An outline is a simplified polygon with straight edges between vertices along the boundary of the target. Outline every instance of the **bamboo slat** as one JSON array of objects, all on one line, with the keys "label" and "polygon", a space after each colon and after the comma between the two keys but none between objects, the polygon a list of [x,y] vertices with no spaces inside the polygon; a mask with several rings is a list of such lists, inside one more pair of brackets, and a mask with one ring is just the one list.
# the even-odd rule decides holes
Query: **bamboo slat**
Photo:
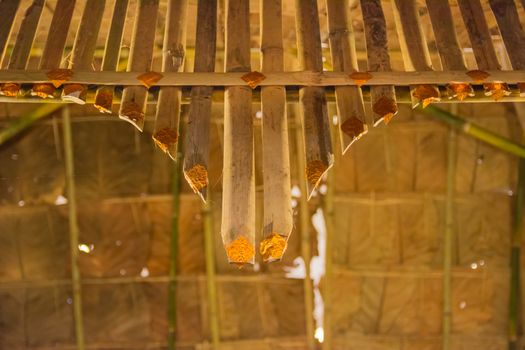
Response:
[{"label": "bamboo slat", "polygon": [[[195,193],[199,194],[202,200],[206,202],[208,182],[209,134],[211,115],[213,87],[209,86],[196,86],[191,89],[191,101],[186,130],[185,151],[183,168],[186,180]],[[197,26],[195,50],[194,72],[213,72],[215,67],[217,20],[217,0],[199,0],[197,11]]]},{"label": "bamboo slat", "polygon": [[[437,46],[441,61],[443,70],[455,70],[466,71],[467,69],[464,57],[460,46],[458,40],[450,7],[448,2],[440,0],[426,0],[426,2]],[[447,85],[447,91],[450,98],[456,98],[463,101],[468,96],[472,97],[474,93],[471,85],[463,82],[457,82]]]},{"label": "bamboo slat", "polygon": [[[155,119],[154,131],[152,137],[158,147],[175,160],[179,135],[179,123],[181,107],[181,87],[161,87],[160,90]],[[184,67],[185,51],[186,24],[188,0],[169,0],[168,5],[163,47],[163,57],[162,72],[173,72],[182,71]]]},{"label": "bamboo slat", "polygon": [[[430,55],[417,10],[415,0],[396,0],[392,1],[394,17],[397,23],[396,27],[406,71],[429,71],[433,70]],[[411,95],[413,99],[413,106],[414,108],[421,103],[425,107],[431,103],[440,101],[440,93],[437,86],[428,84],[411,86]]]},{"label": "bamboo slat", "polygon": [[[494,70],[500,70],[501,66],[494,48],[489,28],[487,24],[482,6],[479,0],[458,0],[458,4],[465,24],[479,70],[483,71]],[[496,101],[511,93],[506,83],[497,82],[484,84],[486,95],[492,96]]]},{"label": "bamboo slat", "polygon": [[[327,0],[328,21],[330,46],[332,59],[333,70],[343,72],[350,73],[358,70],[357,58],[353,28],[352,24],[349,22],[348,15],[349,4],[348,0]],[[346,86],[335,88],[337,109],[339,120],[339,133],[343,155],[347,151],[352,144],[354,142],[367,132],[366,118],[361,88],[354,86]]]},{"label": "bamboo slat", "polygon": [[[25,69],[27,64],[40,18],[45,2],[45,0],[33,0],[30,6],[26,9],[16,38],[14,46],[7,65],[7,69]],[[10,82],[6,82],[0,86],[0,94],[3,95],[12,97],[17,96],[20,90],[20,84]]]},{"label": "bamboo slat", "polygon": [[[260,245],[260,251],[265,261],[277,261],[281,259],[286,249],[288,239],[293,229],[293,211],[291,203],[291,182],[288,133],[286,106],[286,95],[285,88],[281,86],[268,86],[261,89],[262,114],[263,174],[264,199],[263,240]],[[261,5],[261,35],[262,69],[263,73],[283,70],[282,7],[282,0],[262,0]]]},{"label": "bamboo slat", "polygon": [[[323,88],[309,86],[300,88],[300,104],[303,121],[304,144],[306,161],[305,167],[307,186],[307,199],[311,197],[323,176],[333,166],[333,155],[325,93]],[[295,0],[298,57],[302,68],[307,71],[322,72],[323,68],[322,61],[320,31],[317,4],[316,0]]]},{"label": "bamboo slat", "polygon": [[[106,42],[102,66],[102,71],[116,71],[118,67],[118,63],[124,27],[129,0],[116,0],[115,3],[110,28]],[[110,86],[106,86],[97,89],[94,106],[102,113],[111,113],[114,94],[114,88]]]},{"label": "bamboo slat", "polygon": [[[388,50],[388,46],[386,22],[380,0],[361,0],[361,7],[365,29],[365,38],[367,50],[368,63],[368,67],[371,72],[391,72],[390,57]],[[388,123],[397,112],[397,107],[395,90],[392,82],[392,85],[384,85],[371,88],[371,102],[374,115],[373,122],[375,126],[384,121]],[[377,73],[371,74],[375,77]],[[386,73],[390,75],[393,73]]]},{"label": "bamboo slat", "polygon": [[2,19],[0,22],[0,62],[2,62],[12,28],[20,2],[20,0],[0,0],[0,12],[2,15]]},{"label": "bamboo slat", "polygon": [[[222,217],[221,231],[229,262],[241,265],[248,263],[253,264],[255,251],[255,196],[253,130],[251,108],[252,90],[247,86],[226,87],[225,96],[223,178]],[[226,71],[250,72],[250,43],[249,2],[244,0],[226,0],[226,60],[225,65]]]},{"label": "bamboo slat", "polygon": [[[104,11],[106,0],[87,0],[84,8],[79,26],[76,35],[69,64],[69,69],[76,71],[93,71],[92,65],[96,43]],[[62,94],[62,99],[72,101],[79,104],[84,104],[86,100],[87,86],[83,84],[65,84]]]},{"label": "bamboo slat", "polygon": [[[50,25],[46,42],[44,47],[39,65],[39,70],[52,70],[60,67],[63,53],[76,1],[74,0],[58,0],[55,7],[52,20]],[[55,87],[50,83],[40,83],[34,85],[32,88],[31,95],[46,98],[54,98]]]},{"label": "bamboo slat", "polygon": [[[138,72],[138,74],[145,73],[151,69],[151,65],[159,3],[159,0],[139,0],[138,7],[135,19],[130,51],[130,57],[127,69],[129,71]],[[133,124],[139,131],[143,131],[145,113],[146,101],[148,89],[144,86],[128,86],[123,89],[122,101],[119,112],[120,118]]]}]

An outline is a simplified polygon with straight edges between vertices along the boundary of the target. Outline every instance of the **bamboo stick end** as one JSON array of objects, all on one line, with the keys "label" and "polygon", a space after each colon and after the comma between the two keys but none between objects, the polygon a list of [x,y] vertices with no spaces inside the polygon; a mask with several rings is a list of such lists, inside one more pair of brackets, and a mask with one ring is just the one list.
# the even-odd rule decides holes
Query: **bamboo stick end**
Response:
[{"label": "bamboo stick end", "polygon": [[47,98],[54,98],[54,94],[56,90],[56,89],[53,84],[47,83],[37,83],[39,84],[34,84],[31,90],[31,95],[33,96],[37,96],[44,99]]},{"label": "bamboo stick end", "polygon": [[78,84],[68,84],[64,86],[62,94],[62,100],[73,102],[82,105],[86,103],[87,87],[86,85]]},{"label": "bamboo stick end", "polygon": [[20,90],[20,84],[14,83],[5,83],[0,85],[0,95],[2,95],[8,97],[16,97],[18,94]]},{"label": "bamboo stick end", "polygon": [[306,173],[307,187],[308,196],[307,199],[309,200],[312,196],[315,190],[321,181],[325,173],[332,167],[333,163],[333,155],[330,155],[330,160],[326,163],[320,160],[313,160],[308,162],[305,169]]},{"label": "bamboo stick end", "polygon": [[365,122],[356,117],[350,117],[342,123],[340,127],[341,135],[341,141],[342,151],[343,155],[345,154],[353,143],[358,140],[364,135],[368,132],[368,127]]},{"label": "bamboo stick end", "polygon": [[237,264],[240,269],[246,264],[254,264],[254,259],[255,251],[254,246],[244,235],[240,235],[226,246],[226,251],[228,258],[229,263]]},{"label": "bamboo stick end", "polygon": [[97,90],[95,98],[94,107],[98,109],[101,113],[105,113],[110,114],[112,113],[113,91],[113,88],[103,87]]},{"label": "bamboo stick end", "polygon": [[373,112],[380,118],[375,119],[374,123],[374,127],[378,126],[383,120],[387,125],[398,112],[397,102],[393,98],[386,96],[382,96],[374,103],[373,108]]},{"label": "bamboo stick end", "polygon": [[457,98],[458,100],[462,101],[466,99],[468,97],[474,97],[475,95],[474,91],[471,85],[467,83],[452,83],[448,85],[447,86],[447,92],[449,96],[449,99]]},{"label": "bamboo stick end", "polygon": [[206,199],[206,191],[208,184],[208,173],[207,168],[201,164],[197,164],[192,167],[188,169],[184,169],[184,174],[185,178],[189,185],[195,193],[199,194],[199,195],[204,202],[206,202],[205,197]]},{"label": "bamboo stick end", "polygon": [[488,83],[484,84],[485,95],[487,96],[491,96],[494,100],[494,101],[498,101],[505,97],[510,95],[511,93],[510,89],[506,83],[496,82],[494,83]]},{"label": "bamboo stick end", "polygon": [[130,101],[131,102],[126,102],[122,104],[119,113],[119,118],[128,122],[135,126],[139,131],[143,132],[144,122],[145,116],[143,110],[136,102]]},{"label": "bamboo stick end", "polygon": [[412,107],[415,108],[420,104],[422,104],[422,107],[425,108],[432,103],[438,102],[441,100],[439,88],[435,85],[427,84],[420,84],[415,87],[410,95],[416,100]]},{"label": "bamboo stick end", "polygon": [[265,262],[269,262],[280,261],[286,250],[287,246],[287,237],[274,232],[264,239],[260,244],[260,252]]},{"label": "bamboo stick end", "polygon": [[157,146],[165,153],[166,153],[176,162],[177,156],[177,149],[178,133],[176,129],[165,127],[155,132],[152,136],[152,138]]}]

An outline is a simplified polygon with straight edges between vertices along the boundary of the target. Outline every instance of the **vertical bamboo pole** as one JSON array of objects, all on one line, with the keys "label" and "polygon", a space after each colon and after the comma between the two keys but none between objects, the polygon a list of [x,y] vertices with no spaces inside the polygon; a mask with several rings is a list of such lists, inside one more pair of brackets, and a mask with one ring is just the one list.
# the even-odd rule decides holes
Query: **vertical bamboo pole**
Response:
[{"label": "vertical bamboo pole", "polygon": [[[158,12],[159,0],[138,0],[138,8],[135,19],[128,64],[127,71],[138,72],[145,72],[151,70],[151,65],[155,35],[156,24]],[[124,88],[119,113],[120,118],[133,124],[139,131],[143,131],[145,116],[146,102],[148,90],[145,86],[130,86]]]},{"label": "vertical bamboo pole", "polygon": [[73,145],[71,127],[69,106],[65,106],[62,110],[65,160],[67,192],[68,201],[69,227],[70,253],[70,258],[73,289],[73,303],[75,327],[76,341],[77,349],[84,350],[84,334],[82,304],[82,292],[80,271],[78,263],[78,242],[79,233],[77,219],[76,197],[75,184]]},{"label": "vertical bamboo pole", "polygon": [[[501,68],[492,40],[489,28],[486,22],[483,9],[479,0],[458,0],[458,4],[467,30],[479,70],[485,71],[490,70],[500,70]],[[497,100],[509,95],[510,91],[507,85],[503,83],[491,83],[484,84],[485,94],[492,97]]]},{"label": "vertical bamboo pole", "polygon": [[[348,18],[349,0],[327,0],[328,21],[330,46],[332,59],[333,70],[341,72],[351,72],[358,71],[358,66],[353,27]],[[336,101],[339,119],[339,133],[343,155],[349,149],[352,144],[368,131],[366,121],[363,98],[361,88],[357,86],[339,86],[335,88]]]},{"label": "vertical bamboo pole", "polygon": [[[52,70],[60,67],[62,57],[75,5],[76,1],[74,0],[58,0],[56,4],[45,45],[39,65],[39,70]],[[42,98],[54,98],[55,87],[50,83],[38,83],[33,85],[31,93],[32,96],[38,96]]]},{"label": "vertical bamboo pole", "polygon": [[2,62],[12,28],[20,2],[20,0],[4,0],[0,2],[0,12],[2,15],[2,21],[0,21],[0,62]]},{"label": "vertical bamboo pole", "polygon": [[[405,68],[408,71],[433,71],[430,55],[417,10],[415,0],[394,0],[392,3],[394,16]],[[440,93],[437,85],[425,84],[410,87],[413,104],[413,109],[421,103],[425,107],[430,103],[440,101]]]},{"label": "vertical bamboo pole", "polygon": [[[212,103],[212,96],[213,88],[208,86],[192,87],[190,108],[186,132],[186,137],[184,161],[184,174],[187,181],[191,188],[200,196],[203,201],[207,198],[206,194],[208,183],[209,133]],[[197,11],[197,26],[195,52],[194,72],[213,72],[215,67],[217,20],[217,0],[199,0]]]},{"label": "vertical bamboo pole", "polygon": [[[367,51],[368,67],[371,72],[384,71],[391,71],[390,60],[390,56],[388,50],[388,46],[386,22],[380,0],[361,0],[361,7],[365,29],[365,36]],[[372,109],[374,114],[373,121],[374,127],[383,122],[388,123],[398,111],[394,86],[384,85],[386,86],[372,86],[370,90]]]},{"label": "vertical bamboo pole", "polygon": [[[106,0],[87,0],[82,15],[73,47],[69,67],[72,70],[84,71],[93,70],[92,64],[98,35],[104,11]],[[65,84],[63,90],[62,99],[80,104],[86,104],[87,86],[82,84]]]},{"label": "vertical bamboo pole", "polygon": [[[307,198],[309,199],[320,182],[323,176],[333,166],[333,156],[329,122],[324,87],[301,87],[299,93],[300,105],[303,118],[302,124],[304,133],[305,167],[307,186]],[[298,56],[302,70],[318,72],[323,71],[322,60],[319,20],[316,0],[295,0]]]},{"label": "vertical bamboo pole", "polygon": [[[314,326],[313,309],[314,309],[313,302],[314,298],[310,267],[311,259],[311,251],[310,220],[310,216],[306,193],[307,189],[306,184],[306,173],[301,170],[305,168],[304,141],[304,135],[299,127],[295,127],[295,134],[296,148],[298,152],[297,161],[297,175],[301,196],[299,200],[299,212],[301,247],[301,253],[305,266],[305,277],[303,281],[305,312],[305,328],[306,332],[307,348],[310,350],[315,350]],[[296,125],[300,124],[302,119],[296,108],[294,108],[294,112]]]},{"label": "vertical bamboo pole", "polygon": [[[154,131],[152,137],[158,147],[167,154],[174,160],[177,153],[177,141],[179,137],[179,124],[181,105],[181,87],[174,87],[165,86],[160,88],[155,119]],[[188,0],[169,0],[168,4],[163,47],[163,55],[162,72],[178,72],[182,71],[184,67],[187,11],[188,4]]]},{"label": "vertical bamboo pole", "polygon": [[[14,46],[7,65],[7,69],[20,70],[26,69],[26,67],[40,18],[45,2],[45,0],[33,0],[31,4],[25,12],[16,39]],[[5,83],[0,85],[0,95],[3,95],[13,97],[17,96],[20,89],[20,84],[16,83]]]},{"label": "vertical bamboo pole", "polygon": [[[129,0],[116,0],[115,3],[109,32],[106,41],[105,50],[102,65],[102,71],[116,71],[118,67],[118,63],[122,40],[126,16]],[[111,113],[114,93],[114,86],[103,86],[98,88],[96,92],[94,106],[102,113]]]},{"label": "vertical bamboo pole", "polygon": [[[441,0],[426,0],[428,10],[436,42],[442,65],[443,71],[467,71],[465,59],[459,44],[449,3]],[[457,82],[448,84],[447,89],[450,98],[455,98],[462,100],[469,96],[474,96],[473,90],[470,84],[466,83]]]},{"label": "vertical bamboo pole", "polygon": [[[235,263],[241,266],[247,263],[253,264],[255,252],[255,195],[253,133],[251,106],[252,90],[247,86],[226,87],[225,96],[223,176],[222,220],[221,230],[223,242],[230,263]],[[250,62],[250,43],[249,2],[245,0],[226,0],[226,58],[225,67],[227,72],[247,72],[251,71]]]},{"label": "vertical bamboo pole", "polygon": [[[263,171],[264,203],[263,234],[264,238],[260,245],[260,251],[265,261],[276,261],[281,259],[286,249],[288,239],[293,229],[293,212],[291,202],[291,185],[287,119],[286,110],[286,93],[284,87],[276,86],[269,86],[261,88],[262,113]],[[282,7],[282,0],[262,0],[261,5],[261,34],[262,72],[283,72]]]}]

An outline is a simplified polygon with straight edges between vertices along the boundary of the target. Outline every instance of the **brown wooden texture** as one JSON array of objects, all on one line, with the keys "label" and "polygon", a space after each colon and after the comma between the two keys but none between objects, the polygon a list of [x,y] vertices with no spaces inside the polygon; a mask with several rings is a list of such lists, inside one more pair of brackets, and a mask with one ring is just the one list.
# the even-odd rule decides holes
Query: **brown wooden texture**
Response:
[{"label": "brown wooden texture", "polygon": [[0,63],[2,61],[12,28],[20,2],[20,0],[0,0],[0,12],[2,19],[0,22]]},{"label": "brown wooden texture", "polygon": [[[308,193],[306,197],[310,198],[323,176],[333,166],[333,156],[330,132],[330,125],[328,117],[324,89],[319,87],[302,87],[300,91],[300,101],[303,129],[305,153],[305,167]],[[315,0],[295,0],[298,57],[303,70],[321,72],[323,68],[322,63],[320,32],[317,3]]]},{"label": "brown wooden texture", "polygon": [[[353,27],[348,17],[349,4],[348,0],[327,0],[328,21],[330,46],[332,59],[333,70],[337,71],[350,73],[358,70],[357,57]],[[361,88],[354,86],[348,86],[346,87],[338,87],[335,89],[338,117],[339,133],[343,154],[347,151],[353,142],[354,142],[367,132],[366,118]]]},{"label": "brown wooden texture", "polygon": [[515,3],[513,1],[499,0],[488,0],[497,21],[505,47],[507,52],[513,69],[518,70],[525,70],[525,33],[522,26]]},{"label": "brown wooden texture", "polygon": [[[151,69],[151,65],[159,3],[159,0],[139,0],[138,7],[135,19],[127,71],[144,73]],[[129,122],[135,126],[139,131],[143,130],[144,125],[146,101],[148,90],[145,86],[129,86],[124,88],[119,114],[120,118]]]},{"label": "brown wooden texture", "polygon": [[[386,22],[380,0],[361,0],[361,7],[365,29],[365,34],[368,62],[368,69],[372,72],[387,72],[391,70],[390,61],[390,56],[388,50],[388,44]],[[397,107],[395,91],[393,85],[386,85],[384,86],[372,87],[370,91],[371,97],[372,109],[374,114],[373,119],[373,124],[377,125],[383,121],[388,122],[397,112]]]}]

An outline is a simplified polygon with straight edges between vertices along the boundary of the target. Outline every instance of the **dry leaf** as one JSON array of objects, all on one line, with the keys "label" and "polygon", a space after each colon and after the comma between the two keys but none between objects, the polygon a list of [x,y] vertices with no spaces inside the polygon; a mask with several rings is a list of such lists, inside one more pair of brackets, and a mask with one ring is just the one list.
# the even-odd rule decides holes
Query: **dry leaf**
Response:
[{"label": "dry leaf", "polygon": [[412,93],[413,97],[415,97],[422,105],[424,109],[431,103],[440,101],[440,95],[439,90],[436,85],[425,84],[421,84],[416,86]]},{"label": "dry leaf", "polygon": [[241,79],[245,81],[248,85],[250,88],[255,89],[262,81],[266,79],[265,75],[257,71],[253,71],[242,76]]},{"label": "dry leaf", "polygon": [[59,88],[64,82],[68,81],[73,77],[74,73],[72,70],[68,69],[62,69],[58,68],[47,72],[47,76],[55,87],[55,88]]},{"label": "dry leaf", "polygon": [[355,82],[357,86],[361,87],[363,85],[369,80],[373,77],[371,73],[367,72],[358,72],[356,71],[350,74],[350,78]]},{"label": "dry leaf", "polygon": [[149,89],[152,85],[153,86],[159,81],[163,78],[163,75],[160,73],[152,71],[141,74],[137,78],[145,87]]},{"label": "dry leaf", "polygon": [[452,98],[456,98],[461,101],[462,101],[466,98],[475,96],[474,90],[473,89],[471,85],[467,83],[452,83],[448,85],[447,86],[447,90],[450,99]]},{"label": "dry leaf", "polygon": [[473,79],[475,82],[479,84],[490,76],[490,74],[484,71],[478,70],[471,70],[466,73],[469,77]]}]

